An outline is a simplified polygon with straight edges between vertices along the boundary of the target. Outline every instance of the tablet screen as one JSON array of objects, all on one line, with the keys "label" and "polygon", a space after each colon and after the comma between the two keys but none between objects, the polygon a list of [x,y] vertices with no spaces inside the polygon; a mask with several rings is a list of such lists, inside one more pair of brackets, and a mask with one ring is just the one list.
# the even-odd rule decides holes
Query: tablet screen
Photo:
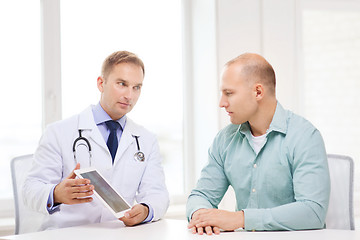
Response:
[{"label": "tablet screen", "polygon": [[108,205],[112,208],[115,213],[120,212],[129,209],[128,205],[114,190],[98,173],[96,170],[87,172],[81,174],[82,177],[90,180],[92,185],[94,186],[95,190]]}]

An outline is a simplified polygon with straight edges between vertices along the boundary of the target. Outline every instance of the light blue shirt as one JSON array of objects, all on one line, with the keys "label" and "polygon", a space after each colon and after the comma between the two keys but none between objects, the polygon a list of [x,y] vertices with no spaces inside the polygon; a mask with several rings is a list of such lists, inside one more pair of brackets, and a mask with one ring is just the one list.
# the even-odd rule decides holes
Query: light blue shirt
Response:
[{"label": "light blue shirt", "polygon": [[[106,121],[111,120],[113,120],[111,118],[105,111],[101,106],[99,102],[98,104],[93,107],[92,110],[95,122],[98,127],[99,130],[103,137],[106,143],[110,133],[110,132],[105,123]],[[53,194],[55,186],[54,186],[50,192],[47,204],[47,208],[49,213],[51,214],[59,210],[59,204],[55,205],[54,206]],[[121,128],[117,129],[117,134],[118,142],[121,142],[119,141],[122,135],[122,131],[125,127],[126,123],[126,115],[124,115],[124,116],[116,121],[120,124]],[[143,222],[148,222],[152,220],[153,218],[153,209],[150,205],[145,203],[140,203],[148,207],[149,211],[149,213],[147,217]]]},{"label": "light blue shirt", "polygon": [[273,119],[267,132],[266,140],[257,155],[254,150],[249,123],[238,125],[231,124],[219,132],[209,150],[209,158],[208,163],[202,171],[196,187],[190,194],[187,204],[187,216],[189,221],[194,212],[201,208],[217,208],[229,186],[233,187],[236,197],[236,211],[243,210],[245,218],[245,230],[287,230],[316,229],[323,228],[329,201],[330,189],[330,180],[326,152],[320,132],[309,122],[303,118],[285,109],[278,103]]},{"label": "light blue shirt", "polygon": [[[98,104],[93,107],[92,110],[94,118],[95,123],[98,127],[99,130],[103,137],[105,142],[107,142],[107,140],[110,134],[110,130],[107,127],[105,122],[113,119],[105,112],[105,111],[101,106],[99,102]],[[117,121],[120,125],[122,127],[117,129],[117,133],[118,143],[120,139],[123,131],[121,130],[125,128],[126,122],[126,115],[123,116],[123,117],[115,121]]]}]

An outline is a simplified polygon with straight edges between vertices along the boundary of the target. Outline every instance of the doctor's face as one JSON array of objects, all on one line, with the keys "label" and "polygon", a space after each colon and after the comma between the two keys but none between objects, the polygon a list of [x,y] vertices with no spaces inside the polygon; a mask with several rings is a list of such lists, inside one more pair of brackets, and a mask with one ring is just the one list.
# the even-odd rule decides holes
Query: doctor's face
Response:
[{"label": "doctor's face", "polygon": [[132,110],[136,103],[140,95],[142,85],[144,76],[143,73],[142,68],[132,63],[121,63],[114,66],[112,70],[105,79],[102,77],[98,77],[97,82],[97,86],[101,93],[100,103],[102,107],[108,114],[113,120],[117,120]]}]

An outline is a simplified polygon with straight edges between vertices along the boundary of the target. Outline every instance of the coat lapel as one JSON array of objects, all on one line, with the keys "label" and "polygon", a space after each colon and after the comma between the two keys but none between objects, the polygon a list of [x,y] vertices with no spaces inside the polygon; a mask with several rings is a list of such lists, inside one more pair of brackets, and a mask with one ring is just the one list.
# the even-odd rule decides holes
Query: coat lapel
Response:
[{"label": "coat lapel", "polygon": [[89,132],[87,136],[90,140],[90,138],[97,144],[106,150],[108,150],[106,143],[103,138],[98,128],[95,123],[93,115],[91,106],[90,106],[79,115],[79,129],[88,130],[89,130]]},{"label": "coat lapel", "polygon": [[138,129],[137,125],[130,119],[128,117],[127,120],[124,130],[120,139],[119,145],[117,151],[115,159],[115,163],[117,163],[118,162],[129,147],[130,145],[134,143],[135,139],[133,136],[139,136]]}]

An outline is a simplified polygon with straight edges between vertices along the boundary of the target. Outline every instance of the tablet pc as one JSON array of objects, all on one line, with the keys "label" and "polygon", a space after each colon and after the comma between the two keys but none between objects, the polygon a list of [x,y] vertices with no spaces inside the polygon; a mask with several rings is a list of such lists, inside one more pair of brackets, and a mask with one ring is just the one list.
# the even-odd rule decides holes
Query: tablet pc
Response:
[{"label": "tablet pc", "polygon": [[130,209],[131,207],[121,195],[116,192],[112,187],[106,180],[95,168],[92,167],[90,168],[79,169],[74,171],[77,176],[84,179],[88,179],[92,182],[90,184],[94,186],[94,193],[107,208],[113,213],[115,217],[120,218],[124,216],[125,211]]}]

